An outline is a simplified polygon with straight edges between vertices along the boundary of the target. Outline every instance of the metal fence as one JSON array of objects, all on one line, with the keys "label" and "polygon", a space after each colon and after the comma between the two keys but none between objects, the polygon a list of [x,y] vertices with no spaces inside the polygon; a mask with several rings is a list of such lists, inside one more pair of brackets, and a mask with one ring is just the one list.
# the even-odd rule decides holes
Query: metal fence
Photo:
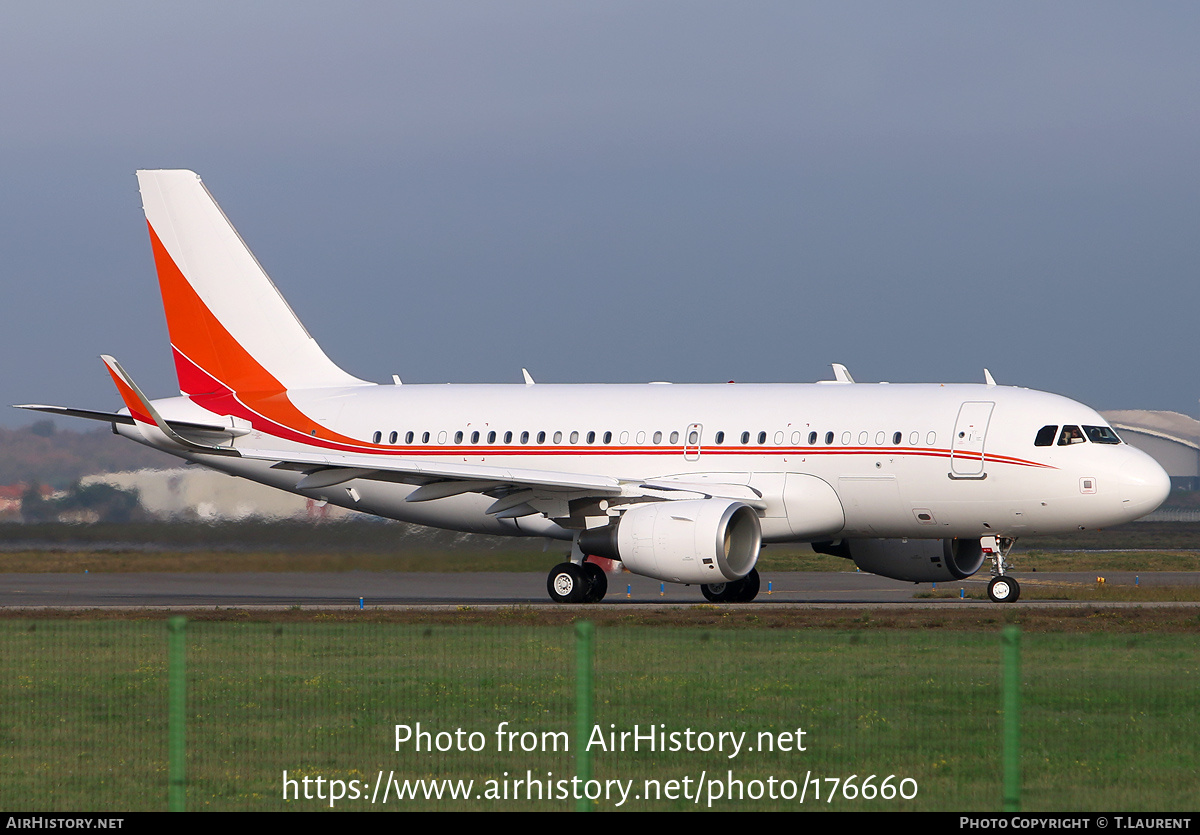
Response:
[{"label": "metal fence", "polygon": [[732,809],[1095,810],[1166,811],[1193,809],[1200,756],[1193,720],[1200,705],[1200,652],[1195,635],[1061,634],[865,629],[861,631],[639,627],[457,626],[324,623],[187,623],[61,620],[0,622],[1,807],[13,811],[356,809]]}]

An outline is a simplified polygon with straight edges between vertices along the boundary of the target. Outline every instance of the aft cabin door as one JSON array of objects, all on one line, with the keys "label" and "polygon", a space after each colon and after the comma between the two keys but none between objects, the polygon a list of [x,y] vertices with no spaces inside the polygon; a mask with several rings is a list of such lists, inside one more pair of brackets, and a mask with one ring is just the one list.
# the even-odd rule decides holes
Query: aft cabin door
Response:
[{"label": "aft cabin door", "polygon": [[951,453],[951,478],[985,478],[985,442],[987,429],[994,406],[994,402],[966,402],[961,405],[952,438]]}]

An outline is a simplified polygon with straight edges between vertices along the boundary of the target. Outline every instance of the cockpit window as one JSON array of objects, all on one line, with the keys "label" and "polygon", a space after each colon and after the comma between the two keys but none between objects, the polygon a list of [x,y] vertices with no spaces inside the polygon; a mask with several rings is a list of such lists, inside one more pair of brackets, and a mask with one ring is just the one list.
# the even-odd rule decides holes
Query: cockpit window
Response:
[{"label": "cockpit window", "polygon": [[1094,443],[1105,444],[1120,444],[1121,440],[1112,428],[1105,426],[1084,426],[1083,428],[1089,440]]},{"label": "cockpit window", "polygon": [[1048,425],[1041,428],[1038,432],[1035,439],[1035,446],[1052,446],[1058,429],[1058,425]]},{"label": "cockpit window", "polygon": [[1079,426],[1071,425],[1064,425],[1058,439],[1058,445],[1068,445],[1087,442]]}]

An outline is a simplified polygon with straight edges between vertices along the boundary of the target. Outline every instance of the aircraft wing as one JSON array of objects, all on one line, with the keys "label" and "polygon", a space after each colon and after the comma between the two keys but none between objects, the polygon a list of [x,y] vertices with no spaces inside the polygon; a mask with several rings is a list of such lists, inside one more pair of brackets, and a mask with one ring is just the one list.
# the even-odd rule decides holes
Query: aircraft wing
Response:
[{"label": "aircraft wing", "polygon": [[297,488],[328,486],[357,478],[408,481],[388,476],[412,476],[415,483],[428,482],[446,479],[464,482],[535,486],[557,490],[582,491],[599,495],[619,495],[622,491],[620,479],[607,476],[512,468],[463,463],[437,462],[354,453],[258,450],[237,448],[236,452],[240,457],[254,460],[275,461],[278,468],[308,471],[309,484],[301,482]]},{"label": "aircraft wing", "polygon": [[539,513],[551,518],[569,516],[572,499],[634,499],[673,500],[714,497],[735,498],[760,509],[766,506],[757,492],[741,484],[688,483],[672,476],[662,479],[625,479],[604,475],[406,458],[387,455],[323,450],[275,450],[238,447],[231,441],[247,431],[224,425],[208,425],[166,420],[113,357],[102,357],[127,407],[128,415],[31,404],[19,407],[139,427],[143,433],[160,434],[163,442],[195,454],[227,456],[269,462],[276,468],[304,473],[294,488],[301,491],[330,487],[358,479],[400,482],[416,485],[405,501],[421,502],[468,493],[480,493],[496,500],[485,512],[498,518],[514,518]]},{"label": "aircraft wing", "polygon": [[745,485],[708,483],[696,484],[663,480],[621,479],[612,476],[387,457],[360,453],[317,452],[240,449],[236,452],[241,458],[275,462],[274,468],[305,472],[305,476],[295,485],[298,490],[315,489],[337,485],[355,479],[385,480],[420,485],[405,500],[411,502],[421,502],[467,493],[479,493],[497,499],[485,512],[498,518],[512,518],[538,513],[554,518],[570,515],[568,501],[585,498],[677,500],[714,497],[733,498],[759,509],[766,508],[760,494]]}]

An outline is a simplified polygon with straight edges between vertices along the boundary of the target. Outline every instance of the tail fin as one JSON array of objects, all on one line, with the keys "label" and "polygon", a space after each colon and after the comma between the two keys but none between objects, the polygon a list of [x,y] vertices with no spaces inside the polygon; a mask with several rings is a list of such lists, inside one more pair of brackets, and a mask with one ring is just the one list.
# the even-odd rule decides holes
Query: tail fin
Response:
[{"label": "tail fin", "polygon": [[270,395],[291,389],[333,387],[366,384],[337,367],[313,340],[195,173],[185,170],[137,171],[144,210],[146,214],[181,392],[188,396],[231,392]]}]

